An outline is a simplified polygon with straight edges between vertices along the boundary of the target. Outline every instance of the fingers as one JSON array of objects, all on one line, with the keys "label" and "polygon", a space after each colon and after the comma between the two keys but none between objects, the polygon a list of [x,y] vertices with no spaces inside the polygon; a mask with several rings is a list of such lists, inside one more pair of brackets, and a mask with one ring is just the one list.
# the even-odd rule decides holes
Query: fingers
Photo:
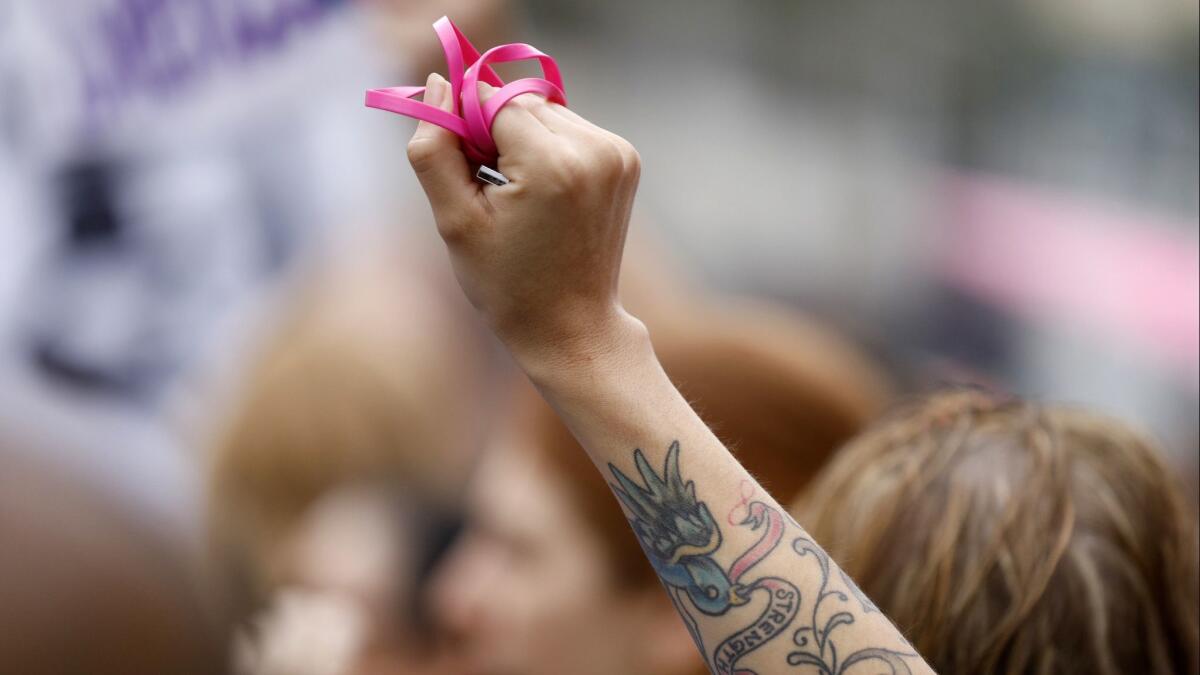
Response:
[{"label": "fingers", "polygon": [[594,124],[568,108],[559,104],[547,102],[545,109],[548,113],[546,117],[554,117],[571,122],[580,127],[595,133],[602,134],[619,147],[623,153],[636,155],[636,151],[626,139],[604,128]]},{"label": "fingers", "polygon": [[[527,156],[540,156],[544,153],[552,152],[556,141],[552,132],[531,113],[531,108],[542,103],[540,97],[530,94],[524,94],[513,99],[503,106],[497,114],[492,124],[491,133],[501,159],[502,165],[506,159],[511,163]],[[485,102],[499,90],[485,83],[479,83],[480,101]]]},{"label": "fingers", "polygon": [[556,103],[546,102],[544,114],[547,118],[561,120],[569,123],[574,127],[583,129],[591,133],[600,134],[605,136],[612,140],[623,140],[616,134],[593,123],[566,107]]},{"label": "fingers", "polygon": [[556,107],[563,107],[556,104],[551,104],[544,100],[539,98],[536,104],[529,104],[528,109],[547,128],[557,135],[576,135],[582,133],[589,133],[600,132],[598,128],[588,128],[592,125],[582,125],[567,117],[558,114],[551,108]]},{"label": "fingers", "polygon": [[[458,137],[448,130],[428,122],[420,121],[408,145],[407,152],[409,160],[436,214],[472,198],[478,187],[471,180],[467,162],[461,150]],[[447,111],[453,109],[449,83],[434,72],[427,80],[424,102]]]},{"label": "fingers", "polygon": [[542,106],[535,109],[535,114],[549,127],[560,130],[561,135],[574,134],[596,145],[598,154],[615,162],[614,166],[619,168],[623,177],[630,178],[636,182],[640,176],[641,164],[640,157],[633,145],[622,137],[587,120],[573,111],[557,103],[543,102]]},{"label": "fingers", "polygon": [[548,103],[547,107],[549,111],[559,118],[570,121],[579,125],[587,127],[591,127],[603,130],[568,108],[562,105],[555,103]]},{"label": "fingers", "polygon": [[[551,103],[536,94],[525,94],[512,99],[497,114],[491,129],[500,157],[500,168],[509,178],[517,181],[536,172],[550,171],[587,181],[593,178],[637,182],[640,172],[640,158],[632,145],[619,136],[593,124],[559,104]],[[480,101],[485,102],[499,91],[490,85],[479,83]]]}]

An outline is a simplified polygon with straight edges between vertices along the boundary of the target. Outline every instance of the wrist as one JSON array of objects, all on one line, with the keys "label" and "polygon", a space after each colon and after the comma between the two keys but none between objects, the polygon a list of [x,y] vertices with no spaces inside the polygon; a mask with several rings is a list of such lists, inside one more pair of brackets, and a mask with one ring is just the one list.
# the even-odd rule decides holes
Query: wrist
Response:
[{"label": "wrist", "polygon": [[584,383],[613,376],[654,357],[648,331],[643,323],[615,304],[607,312],[590,314],[551,330],[518,337],[500,336],[519,366],[538,388],[567,391]]}]

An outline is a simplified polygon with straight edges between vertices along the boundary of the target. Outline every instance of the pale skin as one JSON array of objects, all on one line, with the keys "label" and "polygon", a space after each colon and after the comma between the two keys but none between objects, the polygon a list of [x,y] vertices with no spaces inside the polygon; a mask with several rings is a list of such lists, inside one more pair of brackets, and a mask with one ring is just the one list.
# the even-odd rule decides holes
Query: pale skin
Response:
[{"label": "pale skin", "polygon": [[[409,159],[427,195],[462,289],[526,374],[575,435],[611,485],[711,670],[717,673],[932,673],[885,616],[875,609],[733,457],[674,387],[661,368],[644,325],[624,310],[616,293],[625,235],[641,169],[640,157],[629,143],[563,107],[526,94],[503,108],[491,129],[500,154],[498,169],[512,181],[501,187],[475,182],[456,135],[422,122],[409,143]],[[450,110],[449,84],[432,74],[425,101]]]}]

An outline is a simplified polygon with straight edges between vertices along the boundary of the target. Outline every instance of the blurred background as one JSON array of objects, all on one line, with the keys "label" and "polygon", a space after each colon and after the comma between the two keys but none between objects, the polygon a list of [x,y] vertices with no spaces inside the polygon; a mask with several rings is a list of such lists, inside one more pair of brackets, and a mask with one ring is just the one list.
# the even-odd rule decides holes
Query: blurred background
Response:
[{"label": "blurred background", "polygon": [[[418,83],[445,64],[430,22],[448,13],[479,48],[516,40],[532,43],[559,60],[573,110],[633,141],[644,163],[630,264],[645,303],[673,284],[790,307],[845,337],[877,364],[900,394],[963,380],[1042,399],[1088,404],[1132,422],[1157,437],[1194,491],[1200,430],[1200,293],[1197,3],[1193,0],[957,2],[607,0],[372,0],[0,0],[0,444],[9,475],[54,475],[32,498],[94,492],[181,559],[202,559],[213,511],[278,474],[269,460],[231,460],[228,447],[266,448],[283,437],[242,431],[249,418],[361,414],[314,399],[292,411],[256,404],[279,378],[290,366],[312,374],[322,346],[397,363],[411,409],[396,437],[430,439],[397,463],[357,454],[352,466],[313,460],[293,511],[305,511],[340,471],[433,476],[398,496],[415,513],[453,513],[460,487],[496,419],[505,415],[507,364],[458,298],[403,149],[414,122],[362,106],[366,88]],[[286,514],[217,515],[239,523],[230,537],[255,550]],[[406,532],[435,553],[456,527],[432,517],[380,530]],[[328,376],[320,383],[354,401],[363,378]],[[380,502],[351,494],[322,523],[350,503],[371,511]],[[21,547],[12,530],[0,532],[0,551]],[[183,596],[219,597],[188,581]],[[224,470],[235,487],[210,485]],[[302,346],[279,341],[308,335]]]}]

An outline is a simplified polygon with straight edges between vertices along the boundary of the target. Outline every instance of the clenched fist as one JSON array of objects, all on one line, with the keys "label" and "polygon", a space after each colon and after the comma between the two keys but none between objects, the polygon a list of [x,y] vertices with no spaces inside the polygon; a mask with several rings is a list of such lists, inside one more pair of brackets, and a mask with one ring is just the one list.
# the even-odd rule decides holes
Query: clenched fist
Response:
[{"label": "clenched fist", "polygon": [[[617,299],[617,281],[628,222],[640,174],[640,158],[629,142],[592,124],[566,108],[527,93],[512,100],[498,114],[491,129],[499,154],[499,169],[511,182],[503,186],[484,185],[472,179],[472,169],[460,148],[458,136],[438,126],[421,121],[408,146],[408,156],[432,206],[439,231],[447,245],[458,280],[469,299],[518,358],[533,353],[582,353],[603,348],[613,332],[636,322],[624,313]],[[425,102],[451,111],[451,86],[436,73],[428,78]],[[486,100],[496,90],[481,84],[481,99]]]}]

